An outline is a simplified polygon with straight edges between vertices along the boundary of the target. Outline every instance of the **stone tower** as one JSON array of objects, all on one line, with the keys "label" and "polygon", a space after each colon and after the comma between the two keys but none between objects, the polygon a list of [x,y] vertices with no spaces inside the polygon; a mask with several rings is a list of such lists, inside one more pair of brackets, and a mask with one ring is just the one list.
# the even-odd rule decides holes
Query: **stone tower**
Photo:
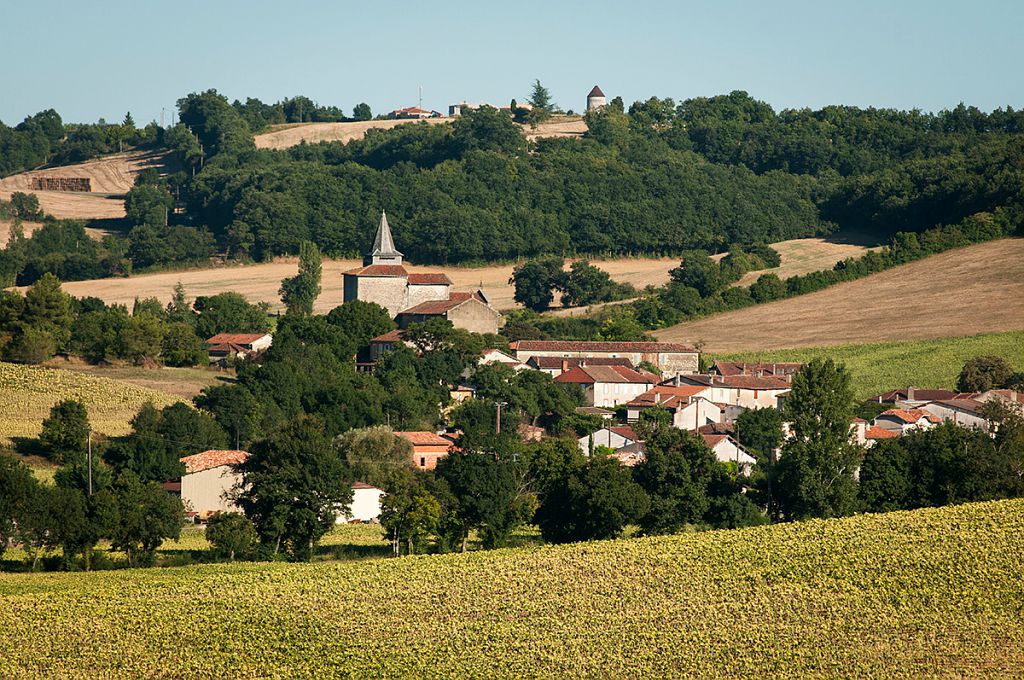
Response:
[{"label": "stone tower", "polygon": [[595,85],[588,95],[587,98],[587,102],[586,111],[591,111],[596,110],[606,105],[606,98],[599,86]]},{"label": "stone tower", "polygon": [[372,251],[363,258],[364,266],[375,265],[402,265],[404,255],[396,249],[387,219],[386,212],[382,210],[381,218],[375,235]]}]

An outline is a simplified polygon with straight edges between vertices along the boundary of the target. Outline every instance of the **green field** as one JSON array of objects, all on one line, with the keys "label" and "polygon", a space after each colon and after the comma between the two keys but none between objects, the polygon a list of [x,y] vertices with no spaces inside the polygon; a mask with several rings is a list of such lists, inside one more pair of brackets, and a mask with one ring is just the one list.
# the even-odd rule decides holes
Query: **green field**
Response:
[{"label": "green field", "polygon": [[910,386],[925,388],[953,388],[965,360],[980,355],[997,355],[1006,358],[1017,370],[1024,371],[1024,332],[1016,331],[942,339],[843,345],[824,347],[709,355],[709,359],[753,361],[809,361],[815,358],[831,358],[846,365],[852,373],[854,390],[857,398],[866,398],[892,389]]},{"label": "green field", "polygon": [[0,676],[234,677],[359,676],[681,676],[1017,675],[1024,664],[1024,501],[1018,500],[736,530],[536,548],[309,565],[245,564],[70,574],[0,574]]}]

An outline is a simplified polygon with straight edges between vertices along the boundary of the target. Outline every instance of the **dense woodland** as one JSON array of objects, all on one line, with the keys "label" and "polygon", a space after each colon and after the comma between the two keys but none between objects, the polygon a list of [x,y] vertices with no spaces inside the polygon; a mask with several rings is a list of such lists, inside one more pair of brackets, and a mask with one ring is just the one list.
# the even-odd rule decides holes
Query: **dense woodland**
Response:
[{"label": "dense woodland", "polygon": [[[935,114],[843,107],[777,111],[742,92],[683,101],[653,98],[624,109],[620,99],[587,116],[589,131],[584,139],[542,139],[531,144],[507,114],[487,108],[467,113],[448,126],[408,125],[372,131],[361,141],[298,146],[284,151],[255,150],[253,133],[271,123],[343,119],[342,111],[298,97],[270,105],[252,99],[232,103],[214,91],[190,94],[179,101],[180,124],[164,130],[152,124],[138,130],[129,116],[119,125],[68,126],[52,110],[35,115],[14,128],[0,127],[0,175],[44,163],[78,160],[129,145],[171,149],[182,170],[167,177],[145,176],[128,196],[130,234],[88,256],[93,266],[65,266],[52,246],[50,261],[5,252],[0,273],[28,284],[45,269],[65,278],[122,274],[128,269],[201,262],[217,252],[243,260],[297,253],[301,241],[313,241],[327,256],[357,255],[365,248],[380,208],[389,210],[397,240],[410,260],[422,263],[463,263],[546,255],[710,253],[841,230],[865,232],[884,242],[897,232],[918,232],[981,215],[991,216],[1010,234],[1021,225],[1024,160],[1024,113],[1007,108],[987,113],[965,106]],[[351,118],[370,117],[361,104]],[[186,209],[176,216],[167,209],[176,203]]]}]

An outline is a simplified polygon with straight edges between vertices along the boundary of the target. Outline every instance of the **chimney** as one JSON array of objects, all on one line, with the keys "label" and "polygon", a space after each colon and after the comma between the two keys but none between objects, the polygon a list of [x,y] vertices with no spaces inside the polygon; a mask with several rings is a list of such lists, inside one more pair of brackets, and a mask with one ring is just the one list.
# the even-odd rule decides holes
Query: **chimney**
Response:
[{"label": "chimney", "polygon": [[562,362],[562,372],[565,372],[569,370],[569,363],[567,359],[563,359]]},{"label": "chimney", "polygon": [[914,401],[915,393],[915,388],[913,387],[908,387],[907,392],[907,400],[910,401]]},{"label": "chimney", "polygon": [[654,400],[655,404],[660,404],[661,402],[661,393],[656,391],[654,395]]}]

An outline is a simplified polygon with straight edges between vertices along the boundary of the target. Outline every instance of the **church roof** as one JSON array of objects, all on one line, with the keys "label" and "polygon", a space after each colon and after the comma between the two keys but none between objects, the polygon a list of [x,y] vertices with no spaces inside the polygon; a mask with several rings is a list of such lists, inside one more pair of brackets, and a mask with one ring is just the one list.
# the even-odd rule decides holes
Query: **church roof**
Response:
[{"label": "church roof", "polygon": [[386,212],[382,210],[381,218],[376,233],[371,254],[374,257],[382,257],[390,259],[394,259],[401,258],[403,254],[396,249],[386,215]]},{"label": "church roof", "polygon": [[349,275],[372,277],[408,277],[409,275],[404,266],[400,265],[373,264],[346,271],[342,274]]},{"label": "church roof", "polygon": [[588,95],[588,97],[603,97],[605,96],[603,92],[599,87],[600,86],[595,85]]}]

